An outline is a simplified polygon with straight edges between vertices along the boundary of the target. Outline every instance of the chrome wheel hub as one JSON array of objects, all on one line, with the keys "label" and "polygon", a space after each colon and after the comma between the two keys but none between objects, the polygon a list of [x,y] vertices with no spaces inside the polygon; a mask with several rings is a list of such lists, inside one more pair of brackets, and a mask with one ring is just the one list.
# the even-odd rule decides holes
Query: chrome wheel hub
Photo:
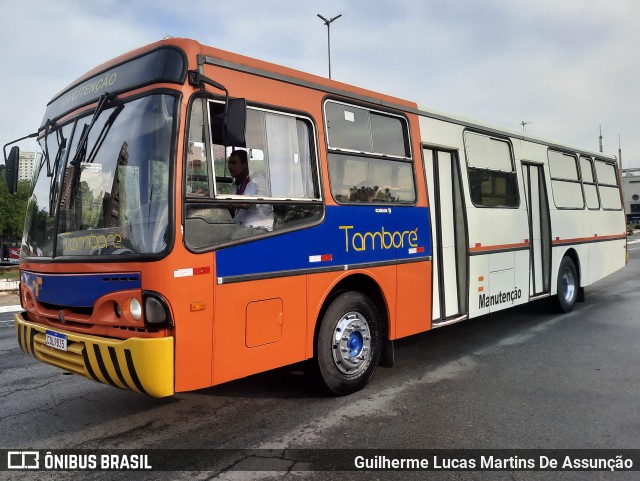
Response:
[{"label": "chrome wheel hub", "polygon": [[571,269],[565,269],[562,274],[561,279],[561,293],[563,297],[567,302],[571,302],[574,297],[576,288],[576,282],[575,277]]},{"label": "chrome wheel hub", "polygon": [[333,358],[337,367],[342,373],[351,375],[359,373],[367,368],[371,359],[371,334],[368,322],[359,312],[347,312],[340,320],[335,328],[332,348]]}]

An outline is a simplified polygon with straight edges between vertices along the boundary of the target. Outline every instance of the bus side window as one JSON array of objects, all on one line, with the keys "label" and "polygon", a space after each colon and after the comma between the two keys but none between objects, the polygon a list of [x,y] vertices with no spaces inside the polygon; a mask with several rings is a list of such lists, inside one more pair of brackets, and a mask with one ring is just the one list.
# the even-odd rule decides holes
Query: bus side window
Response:
[{"label": "bus side window", "polygon": [[515,208],[519,206],[519,198],[517,186],[517,179],[510,144],[503,140],[472,132],[466,132],[464,136],[468,170],[471,200],[476,207],[492,207]]},{"label": "bus side window", "polygon": [[330,183],[333,198],[339,203],[414,203],[416,198],[414,177],[407,123],[405,118],[391,113],[381,112],[328,99],[325,103],[326,130],[329,149],[328,159]]},{"label": "bus side window", "polygon": [[188,244],[195,248],[202,248],[227,242],[231,239],[239,227],[234,224],[230,211],[226,206],[201,203],[189,203],[186,205],[185,218],[185,237]]},{"label": "bus side window", "polygon": [[622,209],[620,194],[618,183],[618,178],[615,164],[596,159],[595,164],[598,188],[603,210],[618,210]]},{"label": "bus side window", "polygon": [[593,161],[590,157],[581,156],[580,159],[581,172],[584,190],[587,206],[590,210],[600,210],[600,202],[598,194],[597,187],[593,171]]},{"label": "bus side window", "polygon": [[579,210],[584,209],[585,205],[583,196],[583,192],[577,165],[577,159],[575,155],[556,151],[549,149],[548,154],[549,165],[551,177],[551,183],[554,202],[558,209],[572,209]]},{"label": "bus side window", "polygon": [[205,147],[204,143],[190,141],[187,157],[187,194],[191,195],[208,196],[209,192],[206,157],[204,153]]},{"label": "bus side window", "polygon": [[[187,190],[185,218],[185,239],[188,246],[198,250],[203,250],[243,241],[253,237],[265,237],[281,231],[301,228],[320,221],[324,210],[320,195],[317,161],[312,125],[308,118],[250,107],[247,111],[246,148],[231,147],[217,144],[211,146],[213,157],[213,168],[203,174],[203,179],[198,178],[195,166],[188,169],[187,182],[192,182],[195,187],[201,179],[204,186],[209,174],[215,188],[202,193]],[[234,179],[229,168],[230,156],[239,150],[247,152],[235,156],[231,161],[235,163],[247,160],[249,169],[248,180],[234,164],[234,176],[242,175],[243,179]],[[209,115],[218,115],[223,104],[209,100]],[[198,122],[192,119],[192,127],[199,132]],[[188,162],[199,160],[195,157],[188,157]],[[205,160],[200,165],[209,165]],[[190,141],[195,137],[190,134]]]},{"label": "bus side window", "polygon": [[187,156],[186,177],[186,187],[185,191],[187,196],[209,196],[210,192],[209,186],[208,161],[206,153],[205,132],[205,124],[202,109],[202,100],[198,99],[193,102],[189,126],[189,139]]},{"label": "bus side window", "polygon": [[411,163],[403,160],[395,160],[360,157],[334,153],[330,153],[328,157],[329,163],[329,172],[333,197],[339,203],[411,203],[415,201],[415,190]]}]

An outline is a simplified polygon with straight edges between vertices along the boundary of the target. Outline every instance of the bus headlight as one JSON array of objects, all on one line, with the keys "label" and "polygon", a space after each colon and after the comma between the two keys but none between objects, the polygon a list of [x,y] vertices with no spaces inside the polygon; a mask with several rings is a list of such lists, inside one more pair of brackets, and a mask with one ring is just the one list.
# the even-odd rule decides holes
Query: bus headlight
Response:
[{"label": "bus headlight", "polygon": [[140,319],[142,315],[142,310],[140,302],[136,299],[134,298],[130,300],[129,310],[134,320],[140,320]]},{"label": "bus headlight", "polygon": [[173,321],[166,300],[158,293],[146,291],[143,295],[145,312],[144,320],[146,327],[151,327],[155,328],[164,327],[173,327]]}]

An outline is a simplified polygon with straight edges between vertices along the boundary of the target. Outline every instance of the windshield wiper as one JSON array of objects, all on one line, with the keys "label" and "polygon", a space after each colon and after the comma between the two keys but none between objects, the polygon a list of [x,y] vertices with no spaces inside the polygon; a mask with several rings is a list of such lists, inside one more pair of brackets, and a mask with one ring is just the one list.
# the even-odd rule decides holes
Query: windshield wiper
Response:
[{"label": "windshield wiper", "polygon": [[50,132],[51,127],[54,123],[48,118],[45,125],[44,140],[45,146],[45,150],[44,154],[46,163],[47,171],[47,178],[52,176],[50,165],[50,159],[48,146],[47,139]]},{"label": "windshield wiper", "polygon": [[[70,199],[70,208],[74,205],[77,191],[79,184],[81,170],[80,169],[81,164],[85,162],[87,151],[88,138],[91,130],[102,113],[116,98],[113,94],[107,92],[101,95],[90,123],[84,125],[78,145],[74,156],[70,163],[73,168],[73,176],[71,184]],[[118,109],[115,110],[119,113]]]},{"label": "windshield wiper", "polygon": [[[57,178],[60,167],[61,157],[66,149],[67,141],[62,132],[62,128],[59,128],[56,132],[56,136],[58,148],[54,162],[53,172],[49,192],[49,214],[52,218],[54,216],[54,212],[53,212],[57,194],[59,192],[57,188],[54,188],[54,184]],[[45,139],[45,146],[46,144],[46,137]]]},{"label": "windshield wiper", "polygon": [[116,107],[107,120],[104,125],[97,138],[91,151],[86,159],[85,163],[92,163],[105,140],[115,120],[124,108],[124,104],[121,104]]},{"label": "windshield wiper", "polygon": [[80,138],[76,152],[70,164],[75,167],[79,167],[86,157],[87,146],[89,134],[92,128],[101,114],[107,107],[109,103],[115,100],[115,96],[107,92],[100,96],[97,106],[91,121],[89,124],[85,124]]}]

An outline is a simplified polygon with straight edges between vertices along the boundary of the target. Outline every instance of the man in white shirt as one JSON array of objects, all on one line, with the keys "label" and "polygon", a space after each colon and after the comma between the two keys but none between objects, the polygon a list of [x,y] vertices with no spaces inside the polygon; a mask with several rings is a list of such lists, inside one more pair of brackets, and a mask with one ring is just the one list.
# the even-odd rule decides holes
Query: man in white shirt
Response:
[{"label": "man in white shirt", "polygon": [[[243,150],[236,150],[229,156],[228,163],[229,170],[231,175],[234,179],[232,194],[239,195],[259,197],[265,195],[260,190],[258,185],[250,178],[247,152]],[[269,230],[273,230],[273,210],[270,205],[260,204],[232,204],[231,207],[234,222],[241,225],[251,227],[261,228]]]}]

